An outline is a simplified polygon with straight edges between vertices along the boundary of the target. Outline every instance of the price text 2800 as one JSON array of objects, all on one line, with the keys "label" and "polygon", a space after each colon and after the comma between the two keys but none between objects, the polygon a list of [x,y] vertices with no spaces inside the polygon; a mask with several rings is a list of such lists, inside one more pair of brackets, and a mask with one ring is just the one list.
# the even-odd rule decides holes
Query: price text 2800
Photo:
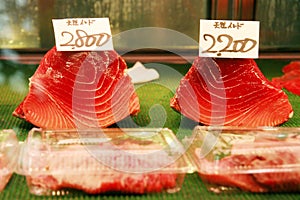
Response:
[{"label": "price text 2800", "polygon": [[91,47],[93,46],[98,47],[102,46],[108,42],[111,36],[110,35],[106,33],[102,33],[89,35],[83,30],[78,29],[75,33],[75,37],[71,32],[65,31],[64,31],[61,33],[62,37],[66,37],[66,42],[59,45],[62,46],[72,46],[72,49],[76,48],[87,47]]}]

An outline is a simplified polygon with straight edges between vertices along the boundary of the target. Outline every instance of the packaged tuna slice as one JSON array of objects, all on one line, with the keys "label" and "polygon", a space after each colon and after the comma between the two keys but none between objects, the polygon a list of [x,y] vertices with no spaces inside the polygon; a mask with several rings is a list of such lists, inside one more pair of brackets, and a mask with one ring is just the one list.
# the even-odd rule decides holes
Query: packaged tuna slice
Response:
[{"label": "packaged tuna slice", "polygon": [[15,169],[18,155],[18,140],[14,131],[10,129],[3,129],[5,130],[0,130],[0,192],[4,190],[12,175]]},{"label": "packaged tuna slice", "polygon": [[198,173],[208,190],[215,193],[238,192],[242,191],[255,193],[278,192],[300,192],[300,128],[276,127],[253,128],[221,127],[198,126],[194,130],[194,141],[188,153],[196,163]]},{"label": "packaged tuna slice", "polygon": [[31,130],[26,141],[22,147],[20,157],[16,173],[26,176],[26,178],[30,193],[37,195],[62,195],[71,194],[75,191],[80,191],[89,194],[116,193],[123,193],[140,194],[166,192],[170,193],[179,191],[186,173],[192,169],[191,165],[185,156],[183,148],[170,129],[129,129],[109,128],[111,129],[86,130],[82,131],[74,130],[57,130],[53,131],[49,130],[35,129]]}]

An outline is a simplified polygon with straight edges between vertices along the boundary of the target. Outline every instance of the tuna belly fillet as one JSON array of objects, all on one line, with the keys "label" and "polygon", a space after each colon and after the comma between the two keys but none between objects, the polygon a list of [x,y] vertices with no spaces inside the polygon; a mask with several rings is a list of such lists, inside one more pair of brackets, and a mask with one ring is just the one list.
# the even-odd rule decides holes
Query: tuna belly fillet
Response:
[{"label": "tuna belly fillet", "polygon": [[203,58],[197,57],[187,74],[182,79],[170,104],[172,108],[180,112],[185,116],[193,120],[206,125],[248,126],[246,127],[264,126],[273,126],[281,124],[293,116],[293,110],[287,96],[282,90],[275,87],[262,73],[253,59],[221,59]]},{"label": "tuna belly fillet", "polygon": [[54,46],[44,57],[34,74],[30,79],[29,88],[29,92],[25,98],[15,110],[12,115],[22,118],[38,127],[52,129],[80,128],[95,127],[106,127],[119,121],[132,114],[136,114],[140,110],[139,101],[130,78],[125,72],[127,66],[124,60],[114,51],[82,52],[58,52]]}]

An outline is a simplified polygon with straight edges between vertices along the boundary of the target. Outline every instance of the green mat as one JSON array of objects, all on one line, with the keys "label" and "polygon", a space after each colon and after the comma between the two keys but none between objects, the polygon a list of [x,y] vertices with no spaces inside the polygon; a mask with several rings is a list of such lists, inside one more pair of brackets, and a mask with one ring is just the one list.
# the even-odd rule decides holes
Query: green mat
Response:
[{"label": "green mat", "polygon": [[[146,127],[167,127],[173,130],[179,138],[191,133],[191,128],[195,123],[183,117],[169,107],[169,102],[175,91],[183,75],[188,71],[190,64],[172,64],[150,63],[146,66],[156,68],[161,75],[160,80],[145,84],[136,85],[136,90],[140,99],[141,111],[138,115],[132,118],[128,118],[114,126],[126,127],[130,127],[134,122],[135,126]],[[33,126],[25,121],[16,118],[12,116],[12,112],[25,96],[28,91],[28,79],[35,71],[37,65],[24,65],[10,61],[0,61],[0,129],[13,129],[17,132],[19,140],[24,140],[28,132]],[[300,199],[299,194],[295,193],[254,194],[245,193],[233,194],[225,194],[219,195],[208,192],[201,181],[197,174],[187,174],[181,190],[174,194],[163,193],[159,194],[133,195],[119,195],[113,194],[89,195],[79,192],[71,198],[74,199],[124,199],[128,200],[141,199],[211,199],[283,199],[287,200],[292,199]],[[30,194],[26,185],[25,177],[14,174],[4,191],[0,192],[0,199],[20,199],[24,200],[35,199],[69,199],[69,196],[42,197],[36,196]],[[273,77],[282,75],[281,68],[290,61],[288,60],[257,60],[257,63],[266,77],[270,79]],[[300,126],[300,97],[287,92],[290,101],[294,109],[294,116],[287,122],[281,126],[292,127]]]}]

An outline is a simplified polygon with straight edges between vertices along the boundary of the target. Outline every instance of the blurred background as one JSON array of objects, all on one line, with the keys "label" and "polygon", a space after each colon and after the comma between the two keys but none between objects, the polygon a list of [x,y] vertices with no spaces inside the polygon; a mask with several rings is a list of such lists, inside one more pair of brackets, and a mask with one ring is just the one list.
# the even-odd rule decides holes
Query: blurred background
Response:
[{"label": "blurred background", "polygon": [[[95,17],[109,17],[113,35],[128,30],[141,27],[162,27],[178,31],[189,36],[198,42],[199,26],[199,19],[224,19],[247,20],[256,20],[261,22],[260,29],[260,52],[299,52],[300,46],[300,0],[150,0],[46,0],[0,0],[0,49],[12,49],[20,51],[44,51],[50,49],[54,44],[54,34],[51,19],[56,18]],[[199,46],[189,47],[196,50]],[[188,48],[184,46],[180,48]]]}]

